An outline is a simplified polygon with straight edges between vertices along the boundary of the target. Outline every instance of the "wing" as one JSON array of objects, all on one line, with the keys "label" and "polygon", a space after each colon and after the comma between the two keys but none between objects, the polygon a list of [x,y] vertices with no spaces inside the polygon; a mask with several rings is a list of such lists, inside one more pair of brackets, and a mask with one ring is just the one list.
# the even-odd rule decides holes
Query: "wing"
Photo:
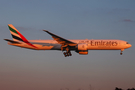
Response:
[{"label": "wing", "polygon": [[78,44],[76,43],[75,43],[66,39],[63,38],[52,33],[46,30],[42,30],[44,31],[51,35],[54,40],[55,40],[60,44],[64,46],[64,45],[75,46]]}]

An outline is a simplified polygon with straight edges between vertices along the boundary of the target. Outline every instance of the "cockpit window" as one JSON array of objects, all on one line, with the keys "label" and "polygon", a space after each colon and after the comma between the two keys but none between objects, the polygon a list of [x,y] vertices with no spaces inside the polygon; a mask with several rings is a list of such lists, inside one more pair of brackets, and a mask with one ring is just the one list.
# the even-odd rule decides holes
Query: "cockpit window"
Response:
[{"label": "cockpit window", "polygon": [[127,41],[126,44],[129,44]]}]

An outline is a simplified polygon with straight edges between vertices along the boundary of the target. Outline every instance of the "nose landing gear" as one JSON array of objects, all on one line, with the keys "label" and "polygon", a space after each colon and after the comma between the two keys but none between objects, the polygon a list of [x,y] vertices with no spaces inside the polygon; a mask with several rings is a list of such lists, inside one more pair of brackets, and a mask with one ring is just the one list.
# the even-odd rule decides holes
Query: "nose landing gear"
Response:
[{"label": "nose landing gear", "polygon": [[122,52],[125,50],[123,49],[121,49],[120,55],[124,54]]}]

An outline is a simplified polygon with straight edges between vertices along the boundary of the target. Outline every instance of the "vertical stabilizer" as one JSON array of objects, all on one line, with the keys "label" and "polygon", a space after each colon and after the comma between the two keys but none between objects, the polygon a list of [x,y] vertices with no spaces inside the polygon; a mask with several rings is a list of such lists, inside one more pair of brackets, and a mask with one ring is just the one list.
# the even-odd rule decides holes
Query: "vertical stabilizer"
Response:
[{"label": "vertical stabilizer", "polygon": [[20,41],[24,42],[29,45],[35,48],[38,48],[36,47],[29,42],[16,28],[11,24],[8,24],[9,29],[14,41]]},{"label": "vertical stabilizer", "polygon": [[[24,37],[12,24],[8,24],[9,29],[14,41],[23,41],[21,37],[22,36]],[[21,35],[21,36],[20,36],[20,35]]]}]

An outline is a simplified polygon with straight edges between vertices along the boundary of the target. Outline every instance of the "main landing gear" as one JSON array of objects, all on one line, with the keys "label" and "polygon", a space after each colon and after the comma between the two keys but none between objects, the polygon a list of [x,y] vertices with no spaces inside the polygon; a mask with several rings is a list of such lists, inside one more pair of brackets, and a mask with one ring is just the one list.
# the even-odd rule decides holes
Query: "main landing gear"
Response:
[{"label": "main landing gear", "polygon": [[66,48],[66,52],[63,53],[65,57],[69,56],[73,56],[72,55],[69,48],[67,46]]},{"label": "main landing gear", "polygon": [[125,50],[123,49],[121,49],[120,55],[124,54],[122,52]]},{"label": "main landing gear", "polygon": [[63,53],[65,57],[70,56],[72,56],[71,52],[65,52]]}]

